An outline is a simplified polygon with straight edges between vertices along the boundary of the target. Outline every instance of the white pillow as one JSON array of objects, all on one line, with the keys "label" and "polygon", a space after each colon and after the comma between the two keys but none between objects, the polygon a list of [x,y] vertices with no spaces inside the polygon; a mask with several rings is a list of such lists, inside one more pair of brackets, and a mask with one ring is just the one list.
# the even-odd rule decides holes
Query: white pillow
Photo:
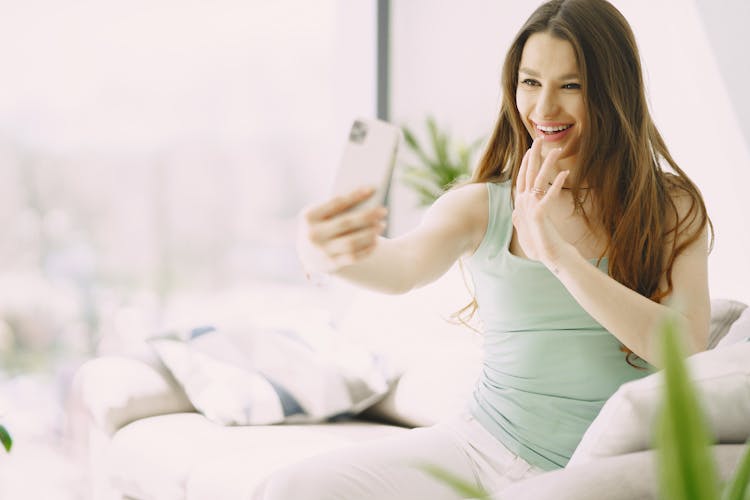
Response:
[{"label": "white pillow", "polygon": [[713,299],[711,302],[711,312],[708,343],[706,348],[711,349],[721,342],[740,315],[749,308],[747,305],[739,301],[727,299]]},{"label": "white pillow", "polygon": [[729,330],[717,344],[718,347],[728,346],[734,344],[750,340],[750,308],[745,308],[737,320],[732,323]]},{"label": "white pillow", "polygon": [[289,330],[266,330],[247,333],[253,339],[249,342],[239,342],[214,327],[203,327],[180,333],[172,333],[148,340],[161,359],[184,389],[191,403],[210,420],[223,425],[255,425],[279,423],[310,423],[358,413],[376,402],[386,393],[392,380],[387,365],[382,357],[359,348],[341,339],[333,330],[312,329],[299,333]]},{"label": "white pillow", "polygon": [[[688,369],[697,391],[713,435],[718,443],[744,443],[750,436],[750,343],[741,343],[735,345],[720,347],[693,355],[687,361]],[[569,465],[582,464],[600,458],[650,449],[653,442],[655,418],[661,404],[663,376],[660,372],[620,386],[618,390],[606,403],[583,437],[570,460]]]}]

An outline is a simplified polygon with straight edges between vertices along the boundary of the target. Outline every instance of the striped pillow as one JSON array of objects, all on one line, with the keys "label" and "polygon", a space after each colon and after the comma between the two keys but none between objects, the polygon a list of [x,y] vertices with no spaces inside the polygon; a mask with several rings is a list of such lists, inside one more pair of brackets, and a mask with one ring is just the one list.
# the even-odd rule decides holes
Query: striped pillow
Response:
[{"label": "striped pillow", "polygon": [[255,425],[281,423],[310,423],[334,420],[359,413],[383,397],[394,380],[383,357],[365,350],[343,339],[334,330],[316,329],[302,333],[289,330],[267,330],[248,333],[240,342],[215,327],[207,326],[183,332],[173,332],[149,339],[149,343],[183,388],[194,407],[211,420],[222,425]]}]

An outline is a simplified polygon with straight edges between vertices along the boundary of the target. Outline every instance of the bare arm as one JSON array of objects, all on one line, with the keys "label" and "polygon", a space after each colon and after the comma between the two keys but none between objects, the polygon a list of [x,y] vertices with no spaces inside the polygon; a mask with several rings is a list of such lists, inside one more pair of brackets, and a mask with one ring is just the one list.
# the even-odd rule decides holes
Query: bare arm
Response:
[{"label": "bare arm", "polygon": [[550,263],[550,267],[564,285],[586,311],[604,327],[641,358],[657,366],[658,354],[653,335],[670,311],[677,315],[687,335],[688,354],[704,350],[707,342],[709,326],[710,306],[707,279],[707,236],[705,230],[675,261],[672,273],[674,291],[660,304],[655,302],[626,287],[600,271],[580,256],[574,248],[565,250],[556,261]]},{"label": "bare arm", "polygon": [[483,237],[487,222],[487,194],[485,184],[472,184],[448,192],[429,208],[419,226],[403,236],[391,239],[380,237],[371,229],[361,239],[355,234],[362,229],[352,231],[351,227],[361,227],[365,216],[345,211],[336,211],[331,215],[321,206],[306,212],[302,223],[304,236],[298,248],[301,259],[307,268],[330,273],[362,286],[387,293],[403,293],[433,281],[445,273],[459,257],[474,250]]},{"label": "bare arm", "polygon": [[[542,189],[546,184],[543,180],[551,177],[559,151],[552,151],[542,163],[540,153],[540,144],[537,140],[523,160],[516,187],[516,203],[513,216],[514,224],[528,256],[542,262],[554,273],[583,308],[606,329],[637,355],[652,364],[656,364],[658,356],[653,334],[670,312],[678,316],[687,334],[687,347],[691,353],[703,350],[706,346],[710,313],[707,273],[707,234],[705,230],[675,259],[672,271],[673,291],[659,304],[626,287],[593,266],[581,256],[575,247],[562,239],[548,216],[550,200],[560,195],[567,172],[558,173],[551,188],[542,197],[534,188]],[[683,217],[689,208],[690,200],[675,198],[679,216]],[[688,228],[687,235],[692,233],[698,228]],[[666,285],[663,278],[660,286]]]}]

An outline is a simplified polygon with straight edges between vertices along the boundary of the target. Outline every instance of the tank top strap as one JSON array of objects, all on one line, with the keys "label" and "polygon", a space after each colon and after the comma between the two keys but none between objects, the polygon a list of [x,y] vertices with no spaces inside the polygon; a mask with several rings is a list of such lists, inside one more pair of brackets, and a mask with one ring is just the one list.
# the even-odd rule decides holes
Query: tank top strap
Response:
[{"label": "tank top strap", "polygon": [[486,183],[488,195],[488,222],[484,238],[473,256],[493,259],[503,255],[503,250],[508,248],[512,234],[512,215],[511,180],[497,183],[489,182]]}]

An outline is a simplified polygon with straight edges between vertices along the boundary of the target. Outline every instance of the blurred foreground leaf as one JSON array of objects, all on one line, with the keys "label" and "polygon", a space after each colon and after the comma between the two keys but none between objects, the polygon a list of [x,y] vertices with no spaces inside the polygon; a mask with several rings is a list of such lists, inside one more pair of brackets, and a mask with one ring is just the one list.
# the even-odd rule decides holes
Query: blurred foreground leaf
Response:
[{"label": "blurred foreground leaf", "polygon": [[729,482],[722,497],[722,500],[745,500],[750,492],[748,485],[750,482],[750,447],[746,443],[746,447],[744,455],[740,462],[733,478]]},{"label": "blurred foreground leaf", "polygon": [[661,345],[665,380],[663,394],[664,401],[657,428],[658,458],[662,498],[676,500],[719,500],[719,489],[716,470],[710,448],[712,442],[697,395],[689,376],[678,334],[675,320],[671,318],[666,321],[661,333]]},{"label": "blurred foreground leaf", "polygon": [[10,435],[4,426],[0,425],[0,441],[7,452],[10,452],[13,443],[12,439]]},{"label": "blurred foreground leaf", "polygon": [[478,499],[484,498],[489,494],[480,488],[474,486],[468,482],[452,473],[434,465],[428,464],[423,464],[418,467],[428,474],[432,476],[441,482],[449,486],[463,498]]}]

